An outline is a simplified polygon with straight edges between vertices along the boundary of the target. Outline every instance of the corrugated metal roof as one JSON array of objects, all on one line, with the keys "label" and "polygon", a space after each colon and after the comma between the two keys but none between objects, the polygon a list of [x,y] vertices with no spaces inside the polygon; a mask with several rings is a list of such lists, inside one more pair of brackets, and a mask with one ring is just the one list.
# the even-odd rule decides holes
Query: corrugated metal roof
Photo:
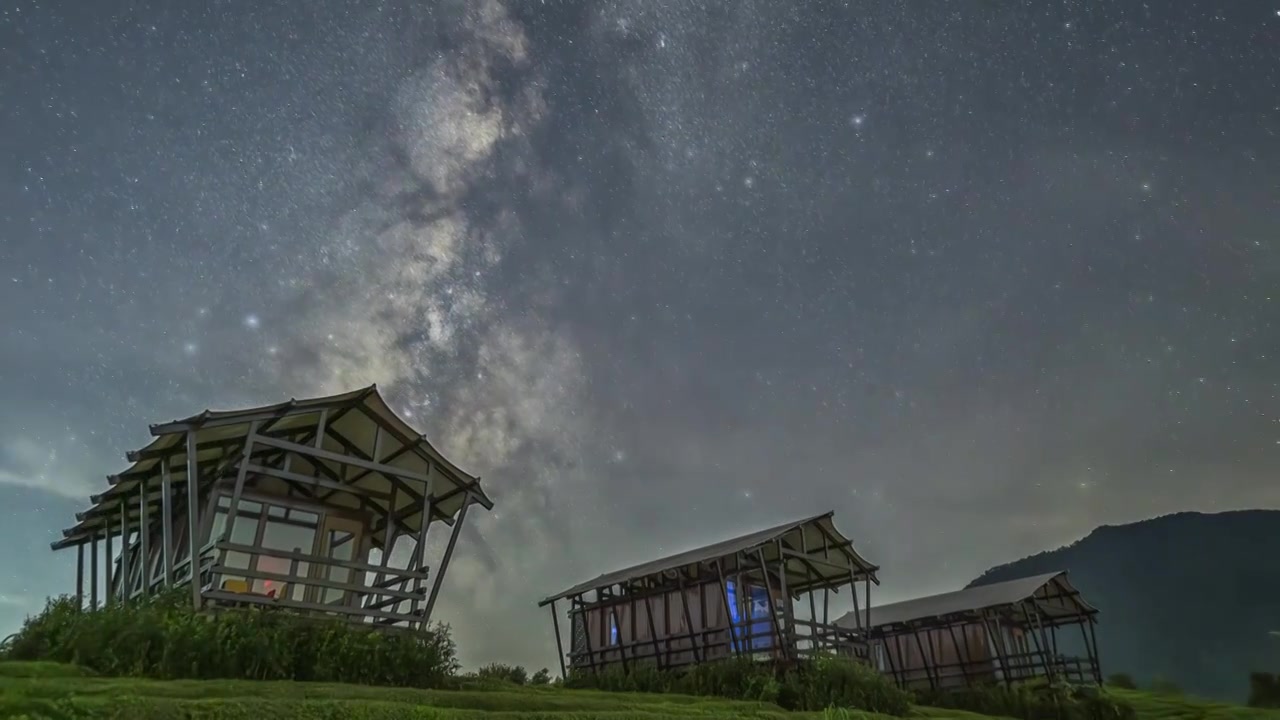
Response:
[{"label": "corrugated metal roof", "polygon": [[[878,583],[875,573],[879,568],[864,559],[853,550],[851,542],[837,531],[831,521],[834,512],[827,513],[761,530],[706,546],[695,548],[676,554],[601,575],[594,579],[577,585],[547,597],[538,604],[542,606],[563,598],[649,576],[726,557],[764,545],[790,533],[813,528],[815,534],[824,532],[843,545],[840,552],[845,552],[856,566]],[[817,547],[820,541],[816,538],[808,547]],[[848,578],[848,570],[841,573],[844,578]]]},{"label": "corrugated metal roof", "polygon": [[[1051,583],[1059,584],[1064,595],[1077,593],[1067,580],[1065,571],[1051,573],[970,588],[878,606],[873,605],[870,611],[870,624],[872,628],[956,615],[1014,604],[1030,599]],[[1076,606],[1061,614],[1093,613],[1097,611],[1075,595],[1072,600]],[[857,622],[851,612],[836,620],[836,624],[846,627],[857,627]]]}]

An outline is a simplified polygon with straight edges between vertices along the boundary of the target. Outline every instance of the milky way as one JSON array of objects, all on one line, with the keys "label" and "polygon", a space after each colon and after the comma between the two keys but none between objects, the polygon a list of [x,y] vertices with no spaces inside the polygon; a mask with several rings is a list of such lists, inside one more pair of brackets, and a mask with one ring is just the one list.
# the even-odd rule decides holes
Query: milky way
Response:
[{"label": "milky way", "polygon": [[992,565],[1076,539],[1094,527],[1178,510],[1278,506],[1280,303],[1280,13],[1265,3],[1009,3],[980,9],[959,3],[387,3],[365,11],[337,3],[262,3],[217,9],[110,1],[62,11],[24,0],[0,12],[0,528],[0,636],[47,595],[70,589],[71,558],[48,555],[47,545],[157,422],[197,412],[380,384],[400,411],[461,465],[482,476],[498,506],[469,531],[439,605],[467,660],[554,664],[548,619],[534,607],[541,595],[612,567],[826,509],[884,571],[883,599],[954,587]]}]

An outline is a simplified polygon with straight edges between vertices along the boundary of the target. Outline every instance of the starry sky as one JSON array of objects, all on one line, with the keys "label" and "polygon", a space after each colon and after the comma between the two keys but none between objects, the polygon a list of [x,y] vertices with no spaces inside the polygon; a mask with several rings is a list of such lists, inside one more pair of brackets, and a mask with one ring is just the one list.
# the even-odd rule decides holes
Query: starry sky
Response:
[{"label": "starry sky", "polygon": [[883,571],[883,601],[954,588],[993,565],[1076,540],[1096,527],[1177,511],[1280,506],[1280,17],[1273,2],[677,2],[155,1],[13,2],[0,9],[0,636],[73,582],[74,554],[50,554],[48,544],[148,436],[147,425],[196,413],[379,385],[400,411],[460,465],[483,476],[497,507],[475,515],[451,568],[438,614],[453,625],[464,662],[555,663],[544,595],[611,568],[825,510]]}]

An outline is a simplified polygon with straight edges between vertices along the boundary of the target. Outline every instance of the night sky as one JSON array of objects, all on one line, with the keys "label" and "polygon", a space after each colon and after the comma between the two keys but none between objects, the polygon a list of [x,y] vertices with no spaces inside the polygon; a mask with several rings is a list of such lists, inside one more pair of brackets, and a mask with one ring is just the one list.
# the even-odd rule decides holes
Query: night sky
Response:
[{"label": "night sky", "polygon": [[482,475],[497,508],[477,514],[450,569],[438,616],[453,624],[463,661],[554,665],[549,619],[538,598],[609,569],[829,509],[863,554],[883,566],[881,601],[957,587],[990,566],[1073,541],[1096,527],[1177,511],[1280,507],[1280,2],[689,2],[188,2],[15,2],[0,11],[0,637],[52,594],[73,590],[74,553],[51,554],[47,546],[148,437],[147,425],[195,413],[348,390],[374,383],[457,464]]}]

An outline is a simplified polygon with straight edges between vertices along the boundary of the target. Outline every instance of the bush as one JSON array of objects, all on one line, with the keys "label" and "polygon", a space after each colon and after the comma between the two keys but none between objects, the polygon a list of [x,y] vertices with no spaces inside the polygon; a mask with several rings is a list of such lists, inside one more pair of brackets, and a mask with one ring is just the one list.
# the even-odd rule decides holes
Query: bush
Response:
[{"label": "bush", "polygon": [[1108,686],[1120,689],[1132,690],[1136,690],[1137,686],[1136,682],[1132,676],[1126,673],[1115,673],[1107,678],[1105,684]]},{"label": "bush", "polygon": [[907,715],[913,697],[867,665],[837,658],[821,659],[783,670],[773,664],[757,662],[747,658],[732,658],[719,661],[699,664],[675,671],[660,671],[651,663],[635,665],[627,671],[618,665],[612,665],[600,671],[578,670],[571,672],[565,682],[566,687],[626,692],[675,693],[774,703],[791,710],[820,711],[830,708],[848,708],[894,715]]},{"label": "bush", "polygon": [[1280,674],[1274,675],[1268,673],[1256,672],[1250,675],[1250,692],[1248,701],[1249,707],[1264,708],[1280,708]]},{"label": "bush", "polygon": [[550,671],[546,668],[542,668],[535,673],[529,680],[529,685],[540,686],[550,685],[552,681]]},{"label": "bush", "polygon": [[528,680],[527,670],[522,666],[513,666],[497,663],[493,663],[482,667],[476,673],[477,678],[481,680],[496,680],[518,685],[524,685]]},{"label": "bush", "polygon": [[1179,695],[1183,694],[1182,689],[1174,682],[1165,678],[1159,677],[1153,679],[1150,685],[1150,691],[1157,694],[1166,695]]},{"label": "bush", "polygon": [[82,612],[71,597],[51,600],[40,614],[28,618],[8,649],[7,659],[21,661],[40,660],[76,664],[106,675],[178,679],[234,678],[260,680],[301,680],[428,688],[443,687],[457,671],[455,648],[446,625],[419,632],[379,632],[336,619],[309,617],[273,608],[223,611],[216,614],[195,613],[189,605],[187,590],[178,589],[146,600]]},{"label": "bush", "polygon": [[1136,720],[1137,714],[1133,707],[1096,686],[1074,686],[1064,683],[1049,683],[1041,681],[1011,685],[986,685],[920,693],[920,701],[926,705],[967,711],[985,715],[1019,718],[1023,720]]}]

